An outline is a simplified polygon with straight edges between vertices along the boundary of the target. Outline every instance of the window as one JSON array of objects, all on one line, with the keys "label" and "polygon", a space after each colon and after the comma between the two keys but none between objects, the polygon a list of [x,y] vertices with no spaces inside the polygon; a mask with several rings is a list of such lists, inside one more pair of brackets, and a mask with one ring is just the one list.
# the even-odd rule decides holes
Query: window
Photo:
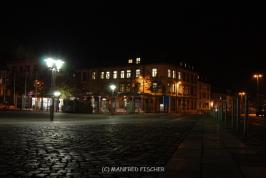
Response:
[{"label": "window", "polygon": [[26,65],[26,72],[30,72],[30,66],[28,65]]},{"label": "window", "polygon": [[108,70],[106,73],[106,79],[110,79],[110,72]]},{"label": "window", "polygon": [[181,72],[178,72],[178,80],[181,80],[182,79]]},{"label": "window", "polygon": [[156,83],[152,83],[152,89],[155,90],[157,89],[157,85],[159,84]]},{"label": "window", "polygon": [[134,63],[133,62],[133,59],[129,59],[128,62],[130,64]]},{"label": "window", "polygon": [[174,69],[172,72],[173,78],[176,78],[176,71]]},{"label": "window", "polygon": [[140,69],[136,69],[136,77],[140,77]]},{"label": "window", "polygon": [[117,71],[113,71],[113,79],[117,79]]},{"label": "window", "polygon": [[96,72],[92,72],[92,76],[91,76],[94,81],[96,78]]},{"label": "window", "polygon": [[126,85],[125,92],[130,92],[130,85],[131,87],[130,83],[127,83]]},{"label": "window", "polygon": [[140,58],[136,58],[136,64],[140,64]]},{"label": "window", "polygon": [[120,84],[119,88],[120,92],[124,92],[125,90],[125,84],[121,83],[123,84]]},{"label": "window", "polygon": [[168,76],[167,74],[168,78],[171,78],[171,71],[172,70],[168,69]]},{"label": "window", "polygon": [[36,65],[33,66],[33,70],[35,73],[38,69],[38,66]]},{"label": "window", "polygon": [[15,72],[16,72],[16,67],[12,67],[12,71]]},{"label": "window", "polygon": [[101,72],[101,74],[100,78],[103,79],[104,79],[104,72]]},{"label": "window", "polygon": [[130,78],[131,76],[131,70],[127,70],[127,78]]},{"label": "window", "polygon": [[84,72],[82,74],[82,80],[85,81],[87,80],[87,74],[88,73]]},{"label": "window", "polygon": [[120,78],[125,78],[125,71],[123,69],[120,73]]},{"label": "window", "polygon": [[157,68],[153,68],[152,71],[152,77],[157,77]]}]

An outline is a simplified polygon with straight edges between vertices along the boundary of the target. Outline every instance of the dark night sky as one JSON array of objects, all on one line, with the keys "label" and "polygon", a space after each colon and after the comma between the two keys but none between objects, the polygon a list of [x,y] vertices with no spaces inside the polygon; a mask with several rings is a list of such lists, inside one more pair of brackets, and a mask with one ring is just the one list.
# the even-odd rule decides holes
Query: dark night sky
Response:
[{"label": "dark night sky", "polygon": [[226,88],[241,88],[255,84],[251,77],[252,73],[258,71],[264,72],[266,68],[265,27],[265,15],[259,4],[218,4],[202,3],[189,1],[185,4],[171,4],[150,2],[145,4],[134,1],[134,3],[113,3],[102,2],[91,4],[40,5],[34,8],[21,6],[9,8],[1,11],[0,48],[0,57],[1,61],[13,59],[18,55],[16,51],[20,48],[25,49],[29,48],[39,58],[48,54],[59,56],[84,66],[93,66],[125,63],[129,57],[135,57],[139,56],[146,62],[168,62],[185,61],[192,64],[214,84]]}]

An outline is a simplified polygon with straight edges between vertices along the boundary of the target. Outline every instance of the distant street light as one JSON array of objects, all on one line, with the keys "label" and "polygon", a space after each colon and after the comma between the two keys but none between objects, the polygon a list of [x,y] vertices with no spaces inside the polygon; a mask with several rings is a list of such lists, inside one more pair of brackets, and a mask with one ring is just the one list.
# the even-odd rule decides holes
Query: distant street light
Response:
[{"label": "distant street light", "polygon": [[[51,91],[53,92],[55,89],[55,77],[56,71],[59,72],[59,71],[62,67],[64,63],[65,62],[59,59],[49,58],[47,58],[43,61],[45,61],[47,66],[51,71]],[[50,105],[50,120],[53,121],[54,117],[54,98],[57,94],[59,97],[60,93],[61,92],[55,92],[51,95],[52,101]]]},{"label": "distant street light", "polygon": [[142,83],[142,93],[141,98],[142,96],[141,101],[142,103],[141,104],[143,112],[144,112],[144,95],[145,91],[144,93],[145,89],[145,82],[144,84],[145,80],[144,75],[143,77],[141,76],[138,77],[141,79]]},{"label": "distant street light", "polygon": [[262,79],[263,77],[263,75],[261,74],[255,74],[254,73],[253,78],[256,78],[257,88],[257,99],[256,103],[257,107],[256,106],[257,112],[259,112],[260,106],[260,90],[259,83],[259,79]]},{"label": "distant street light", "polygon": [[240,112],[243,112],[243,103],[242,105],[243,100],[243,96],[247,95],[246,94],[246,93],[242,91],[243,92],[239,92],[238,94],[240,97]]},{"label": "distant street light", "polygon": [[116,88],[116,85],[112,84],[109,86],[112,92],[111,105],[111,114],[113,114],[116,108],[115,104],[113,108],[113,102],[114,92]]},{"label": "distant street light", "polygon": [[175,104],[176,104],[175,108],[176,114],[179,110],[178,107],[179,109],[178,102],[178,97],[179,87],[182,83],[183,82],[179,81],[175,83]]},{"label": "distant street light", "polygon": [[61,94],[61,92],[59,91],[55,91],[54,94],[55,97],[59,97]]}]

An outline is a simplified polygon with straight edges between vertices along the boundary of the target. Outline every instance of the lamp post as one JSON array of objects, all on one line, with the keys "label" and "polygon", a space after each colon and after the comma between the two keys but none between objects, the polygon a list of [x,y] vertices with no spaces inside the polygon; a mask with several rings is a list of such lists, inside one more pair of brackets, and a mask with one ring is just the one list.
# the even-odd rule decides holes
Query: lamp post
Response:
[{"label": "lamp post", "polygon": [[142,109],[144,113],[144,90],[145,84],[144,81],[145,83],[144,79],[145,81],[144,76],[143,76],[138,77],[142,80]]},{"label": "lamp post", "polygon": [[240,102],[239,100],[240,106],[240,113],[243,112],[243,104],[242,106],[243,102],[243,96],[247,95],[246,94],[246,93],[242,91],[243,92],[239,92],[238,94],[240,97]]},{"label": "lamp post", "polygon": [[113,102],[114,90],[116,89],[116,85],[112,84],[109,86],[112,92],[111,105],[111,114],[113,114],[116,108],[115,104],[113,108]]},{"label": "lamp post", "polygon": [[260,95],[259,91],[260,93],[259,86],[259,79],[260,79],[264,76],[261,74],[254,74],[253,77],[254,79],[255,77],[256,81],[257,86],[256,84],[257,88],[257,102],[256,100],[257,104],[256,102],[257,106],[256,108],[258,113],[259,110],[260,104]]},{"label": "lamp post", "polygon": [[176,107],[175,105],[176,114],[179,110],[178,107],[179,109],[178,102],[178,98],[179,86],[180,86],[182,82],[180,81],[178,81],[175,86],[175,93],[176,97],[175,102],[176,100]]},{"label": "lamp post", "polygon": [[58,99],[59,101],[59,95],[60,97],[61,93],[60,91],[56,91],[53,93],[56,98],[56,112],[59,111],[59,104]]},{"label": "lamp post", "polygon": [[[50,69],[51,73],[51,91],[55,90],[55,76],[56,72],[60,72],[59,71],[62,67],[64,63],[65,62],[59,59],[48,58],[43,61],[45,61],[48,68]],[[58,94],[57,92],[56,92],[51,95],[52,101],[50,104],[50,120],[53,121],[54,117],[54,96]],[[60,96],[60,93],[59,94]]]}]

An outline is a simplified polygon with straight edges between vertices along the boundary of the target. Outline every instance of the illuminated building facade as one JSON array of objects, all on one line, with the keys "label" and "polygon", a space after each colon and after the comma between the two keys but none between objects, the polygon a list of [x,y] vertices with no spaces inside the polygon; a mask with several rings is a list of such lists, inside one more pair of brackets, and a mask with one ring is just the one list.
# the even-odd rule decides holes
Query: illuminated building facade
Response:
[{"label": "illuminated building facade", "polygon": [[[161,63],[153,64],[141,64],[140,58],[129,59],[127,65],[114,67],[103,67],[78,70],[77,75],[80,82],[80,86],[83,90],[83,96],[90,100],[94,109],[94,112],[108,112],[113,108],[117,113],[122,112],[174,112],[179,113],[184,112],[195,113],[199,111],[204,107],[206,110],[209,109],[210,89],[210,85],[206,84],[207,87],[203,87],[204,82],[199,82],[199,76],[192,66],[182,63],[178,65],[173,65]],[[109,87],[112,84],[116,85],[116,89],[114,92],[114,98],[112,98],[112,93]],[[205,93],[204,103],[209,105],[198,105],[203,101],[202,97],[202,93]],[[200,96],[198,91],[200,88]]]}]

